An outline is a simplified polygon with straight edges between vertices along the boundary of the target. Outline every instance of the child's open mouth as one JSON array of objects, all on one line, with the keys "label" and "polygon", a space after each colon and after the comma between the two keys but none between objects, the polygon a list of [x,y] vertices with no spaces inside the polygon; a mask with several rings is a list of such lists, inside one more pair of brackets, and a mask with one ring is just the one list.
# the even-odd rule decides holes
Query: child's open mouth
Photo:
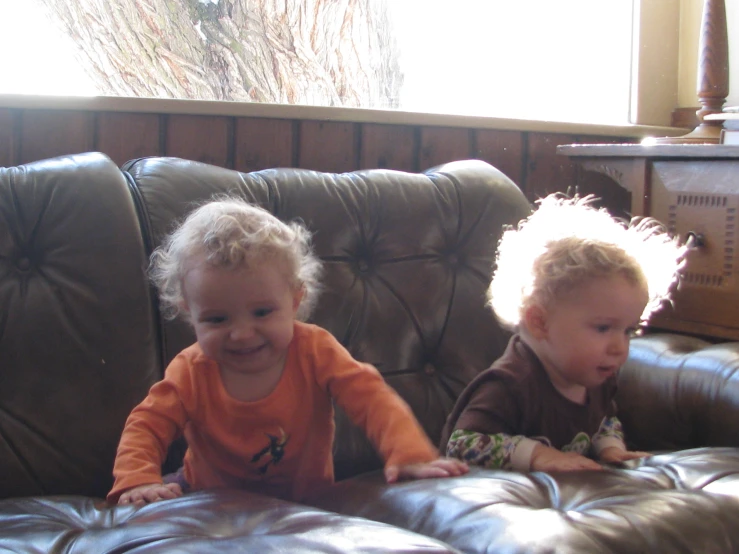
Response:
[{"label": "child's open mouth", "polygon": [[236,349],[229,349],[228,351],[231,355],[238,356],[249,356],[254,354],[258,352],[264,348],[266,344],[265,343],[255,346],[247,347]]}]

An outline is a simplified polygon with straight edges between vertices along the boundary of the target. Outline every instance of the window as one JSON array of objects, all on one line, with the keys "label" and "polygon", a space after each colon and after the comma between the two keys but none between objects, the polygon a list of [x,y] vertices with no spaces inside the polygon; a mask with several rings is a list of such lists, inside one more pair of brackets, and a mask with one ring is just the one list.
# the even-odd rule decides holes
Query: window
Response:
[{"label": "window", "polygon": [[[312,0],[313,10],[306,10],[306,0],[286,0],[287,9],[280,13],[269,13],[272,2],[232,2],[221,0],[170,3],[165,0],[0,0],[0,14],[5,27],[0,36],[0,70],[6,77],[0,85],[0,94],[102,95],[247,101],[372,108],[506,118],[613,124],[628,124],[631,111],[635,9],[632,0],[455,0],[361,0],[349,3]],[[122,30],[121,13],[136,21],[139,40]],[[154,37],[162,41],[135,52],[127,51]],[[251,15],[237,12],[242,4],[258,11]],[[166,14],[167,5],[176,5],[181,13]],[[110,44],[124,45],[119,51]]]}]

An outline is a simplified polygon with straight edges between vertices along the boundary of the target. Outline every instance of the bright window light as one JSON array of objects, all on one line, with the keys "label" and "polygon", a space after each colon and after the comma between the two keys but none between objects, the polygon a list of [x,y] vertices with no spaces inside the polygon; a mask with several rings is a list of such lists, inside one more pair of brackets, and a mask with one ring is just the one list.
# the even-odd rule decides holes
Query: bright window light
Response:
[{"label": "bright window light", "polygon": [[[525,119],[613,124],[628,124],[631,87],[633,0],[455,0],[365,0],[365,4],[387,10],[388,31],[395,37],[401,85],[389,103],[404,111]],[[71,95],[99,95],[102,91],[84,69],[85,59],[75,55],[80,49],[49,17],[41,0],[0,0],[0,86],[0,93]],[[194,40],[207,41],[204,22],[193,20]],[[336,96],[323,102],[315,96],[295,102],[337,106]],[[218,2],[201,0],[201,10],[219,10]],[[351,107],[383,108],[383,104],[375,99]],[[244,100],[243,96],[222,98],[201,95],[193,99]],[[66,0],[79,6],[93,4],[98,0]],[[370,44],[373,40],[356,35],[358,45]],[[344,43],[337,59],[347,53]],[[106,0],[112,5],[129,0]],[[173,97],[164,91],[158,97]],[[149,0],[152,5],[166,0]],[[282,102],[274,99],[256,101]]]},{"label": "bright window light", "polygon": [[0,72],[3,76],[0,80],[0,93],[16,94],[90,96],[98,94],[97,88],[85,72],[80,62],[75,59],[75,45],[47,17],[44,11],[36,0],[0,0]]}]

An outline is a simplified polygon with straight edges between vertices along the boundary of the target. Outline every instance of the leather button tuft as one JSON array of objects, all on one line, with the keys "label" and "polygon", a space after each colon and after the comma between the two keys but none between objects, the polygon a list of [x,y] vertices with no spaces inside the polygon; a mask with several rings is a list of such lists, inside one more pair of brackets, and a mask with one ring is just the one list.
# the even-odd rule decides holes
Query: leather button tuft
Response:
[{"label": "leather button tuft", "polygon": [[369,264],[366,260],[362,259],[360,260],[359,260],[357,265],[359,272],[363,273],[367,273],[369,270]]},{"label": "leather button tuft", "polygon": [[431,376],[435,375],[436,371],[436,368],[432,365],[427,363],[424,367],[424,373],[427,375]]},{"label": "leather button tuft", "polygon": [[28,271],[31,267],[31,262],[29,258],[25,257],[18,259],[15,264],[18,269],[22,271]]}]

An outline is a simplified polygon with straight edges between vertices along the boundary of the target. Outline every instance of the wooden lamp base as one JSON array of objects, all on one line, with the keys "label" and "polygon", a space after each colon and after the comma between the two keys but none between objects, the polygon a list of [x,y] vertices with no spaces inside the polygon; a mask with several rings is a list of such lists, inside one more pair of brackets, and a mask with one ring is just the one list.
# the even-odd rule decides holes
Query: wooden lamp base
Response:
[{"label": "wooden lamp base", "polygon": [[704,0],[699,45],[699,56],[697,92],[701,108],[696,112],[699,124],[694,130],[685,135],[677,137],[662,137],[649,139],[650,144],[720,144],[721,121],[707,121],[703,118],[710,114],[720,113],[729,91],[728,39],[726,17],[725,0]]},{"label": "wooden lamp base", "polygon": [[685,135],[674,137],[665,137],[649,138],[649,144],[719,144],[722,126],[714,124],[710,124],[703,122],[692,131]]}]

